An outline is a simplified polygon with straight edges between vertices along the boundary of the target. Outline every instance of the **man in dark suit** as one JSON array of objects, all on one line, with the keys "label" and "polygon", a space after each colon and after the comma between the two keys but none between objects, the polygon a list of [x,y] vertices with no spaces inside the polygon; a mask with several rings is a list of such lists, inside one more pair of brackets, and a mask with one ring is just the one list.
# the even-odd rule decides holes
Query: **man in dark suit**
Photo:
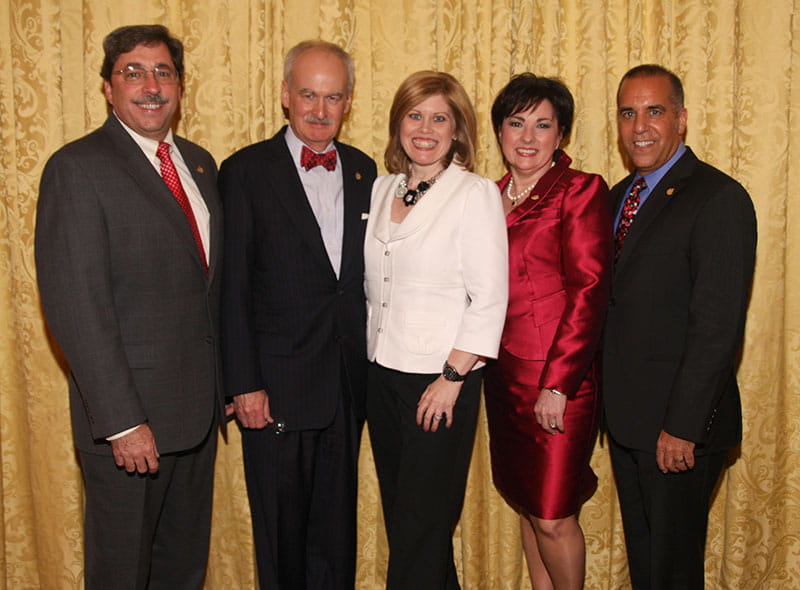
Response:
[{"label": "man in dark suit", "polygon": [[163,26],[122,26],[104,40],[104,94],[113,111],[102,127],[57,151],[47,163],[41,181],[35,241],[39,288],[47,321],[70,366],[70,400],[73,434],[85,482],[85,584],[87,589],[200,588],[204,578],[208,552],[217,422],[221,411],[218,338],[222,228],[221,208],[216,187],[216,166],[210,154],[198,146],[172,134],[171,127],[182,94],[183,46]]},{"label": "man in dark suit", "polygon": [[621,80],[617,95],[619,140],[635,171],[610,191],[615,215],[615,263],[604,347],[604,404],[613,465],[621,507],[632,583],[635,589],[701,589],[704,585],[703,564],[709,502],[729,449],[737,445],[741,437],[741,412],[735,365],[742,339],[756,244],[756,220],[751,200],[743,187],[727,175],[701,161],[683,143],[687,118],[680,79],[661,66],[645,65],[631,69]]},{"label": "man in dark suit", "polygon": [[356,460],[364,412],[366,315],[363,285],[363,240],[376,164],[362,152],[334,140],[350,107],[354,68],[351,57],[336,45],[317,40],[297,44],[286,56],[281,97],[290,122],[271,139],[249,146],[230,157],[220,168],[220,186],[226,213],[226,244],[223,295],[223,350],[226,395],[232,396],[242,428],[244,459],[261,588],[283,589],[353,589],[355,571]]}]

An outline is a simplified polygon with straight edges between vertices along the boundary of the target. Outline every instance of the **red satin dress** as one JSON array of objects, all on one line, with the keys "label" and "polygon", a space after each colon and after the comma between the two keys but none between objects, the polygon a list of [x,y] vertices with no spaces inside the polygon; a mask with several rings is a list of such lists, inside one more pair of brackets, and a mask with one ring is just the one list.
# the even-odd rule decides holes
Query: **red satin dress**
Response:
[{"label": "red satin dress", "polygon": [[[507,215],[509,246],[509,303],[499,357],[486,367],[484,387],[489,428],[493,481],[500,492],[516,508],[541,519],[558,519],[574,514],[597,487],[597,479],[589,464],[596,436],[600,409],[599,342],[608,302],[612,251],[612,224],[607,186],[601,177],[570,169],[571,158],[558,151],[554,165],[539,181],[527,198]],[[564,418],[565,432],[552,435],[545,432],[536,421],[533,409],[542,387],[557,389],[568,396]],[[501,191],[505,190],[510,174],[497,182]]]}]

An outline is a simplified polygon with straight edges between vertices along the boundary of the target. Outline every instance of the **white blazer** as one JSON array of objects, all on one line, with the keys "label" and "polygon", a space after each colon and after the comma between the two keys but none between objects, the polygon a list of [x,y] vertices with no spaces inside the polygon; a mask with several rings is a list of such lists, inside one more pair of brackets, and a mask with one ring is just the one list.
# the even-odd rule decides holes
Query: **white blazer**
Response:
[{"label": "white blazer", "polygon": [[392,203],[403,175],[379,176],[373,185],[370,215],[365,238],[365,282],[368,316],[367,341],[369,359],[389,368],[410,373],[439,373],[452,348],[485,357],[496,358],[505,319],[508,288],[507,232],[500,194],[494,182],[467,171],[455,163],[450,165],[400,224],[393,228],[390,220]]}]

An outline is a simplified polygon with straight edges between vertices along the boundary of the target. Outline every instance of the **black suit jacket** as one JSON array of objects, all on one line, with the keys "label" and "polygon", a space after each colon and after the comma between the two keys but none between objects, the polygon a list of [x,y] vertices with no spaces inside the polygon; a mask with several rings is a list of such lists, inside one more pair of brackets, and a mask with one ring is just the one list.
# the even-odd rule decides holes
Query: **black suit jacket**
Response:
[{"label": "black suit jacket", "polygon": [[160,454],[190,449],[203,441],[222,402],[218,335],[222,248],[222,213],[216,186],[216,165],[207,151],[177,136],[175,141],[209,209],[211,244],[209,275],[205,275],[189,224],[175,198],[142,151],[112,113],[101,128],[55,152],[43,171],[38,204],[35,248],[40,294],[47,321],[69,364],[71,415],[75,445],[82,451],[111,455],[110,445],[103,439],[145,421],[151,426]]},{"label": "black suit jacket", "polygon": [[336,142],[342,168],[344,200],[344,225],[341,267],[338,280],[328,258],[318,225],[284,139],[285,127],[272,138],[240,150],[221,165],[220,187],[226,214],[226,241],[223,295],[223,352],[226,396],[231,396],[263,389],[269,394],[271,416],[284,422],[289,430],[320,429],[330,424],[342,395],[353,402],[356,415],[363,418],[366,372],[366,318],[363,282],[363,241],[376,167],[374,161],[357,149]]},{"label": "black suit jacket", "polygon": [[[612,294],[604,339],[604,401],[607,430],[621,445],[653,453],[661,429],[675,436],[696,442],[698,453],[721,450],[737,445],[741,437],[741,409],[734,364],[741,343],[754,262],[756,239],[756,220],[751,200],[743,187],[724,173],[698,160],[689,148],[648,196],[631,227],[613,273]],[[611,190],[612,207],[617,211],[633,178],[629,176]]]}]

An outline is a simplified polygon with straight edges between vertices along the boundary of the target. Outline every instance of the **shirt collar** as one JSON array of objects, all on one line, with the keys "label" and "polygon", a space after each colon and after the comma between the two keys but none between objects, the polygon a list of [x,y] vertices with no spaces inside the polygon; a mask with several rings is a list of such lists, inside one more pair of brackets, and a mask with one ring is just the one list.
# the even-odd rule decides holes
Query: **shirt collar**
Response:
[{"label": "shirt collar", "polygon": [[[160,161],[156,155],[158,146],[160,142],[143,136],[138,133],[128,126],[114,113],[114,115],[126,131],[142,150],[150,161],[160,163]],[[174,146],[174,139],[171,127],[162,141]]]},{"label": "shirt collar", "polygon": [[[300,165],[301,154],[302,148],[305,144],[299,139],[292,129],[291,125],[288,125],[285,134],[285,140],[294,162],[298,169],[303,169]],[[332,140],[322,152],[316,152],[316,150],[311,150],[317,153],[325,153],[330,150],[335,148],[334,142]],[[338,157],[337,159],[337,168],[338,166]]]},{"label": "shirt collar", "polygon": [[[648,174],[643,176],[647,184],[648,189],[651,190],[656,186],[673,166],[683,155],[687,149],[684,143],[680,142],[674,154],[660,167],[654,171]],[[641,176],[637,173],[634,178],[634,181]]]}]

